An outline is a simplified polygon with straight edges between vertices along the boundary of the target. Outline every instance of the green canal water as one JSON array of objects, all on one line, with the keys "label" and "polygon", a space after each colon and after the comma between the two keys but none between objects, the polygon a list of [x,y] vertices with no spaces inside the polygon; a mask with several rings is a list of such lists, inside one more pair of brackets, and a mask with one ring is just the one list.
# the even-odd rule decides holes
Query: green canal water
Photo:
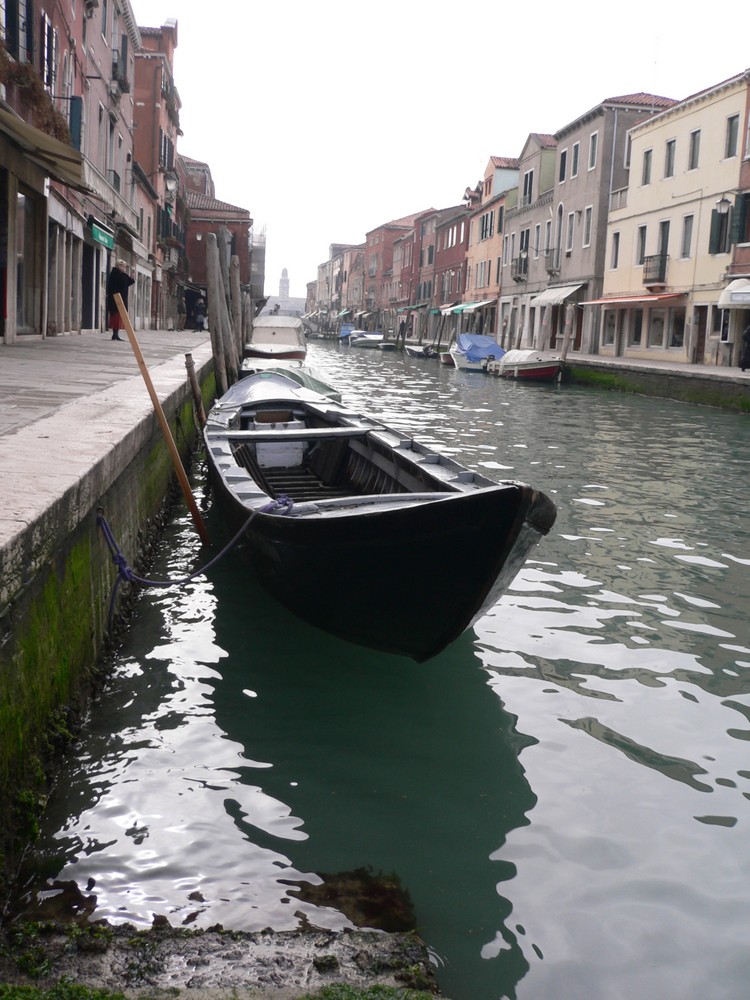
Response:
[{"label": "green canal water", "polygon": [[[524,479],[553,496],[559,519],[498,605],[445,652],[425,665],[364,650],[327,636],[291,617],[253,584],[238,554],[184,589],[145,593],[83,738],[63,770],[29,873],[76,882],[97,897],[96,915],[146,926],[157,912],[186,927],[297,928],[303,915],[319,927],[341,928],[349,922],[339,910],[303,902],[290,884],[360,867],[398,875],[412,899],[419,931],[433,954],[442,991],[455,1000],[665,1000],[740,1000],[750,983],[750,539],[749,535],[750,421],[747,417],[665,401],[564,386],[523,386],[396,355],[316,343],[308,358],[348,400],[498,478]],[[181,576],[205,559],[188,518],[179,513],[166,534],[154,576]],[[199,469],[196,483],[211,533],[224,538],[224,522]]]}]

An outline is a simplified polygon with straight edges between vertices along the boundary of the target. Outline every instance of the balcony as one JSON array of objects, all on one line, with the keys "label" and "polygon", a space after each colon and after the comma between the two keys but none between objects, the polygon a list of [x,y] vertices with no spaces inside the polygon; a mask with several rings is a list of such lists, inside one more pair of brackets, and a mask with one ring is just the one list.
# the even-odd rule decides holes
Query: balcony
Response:
[{"label": "balcony", "polygon": [[523,254],[511,260],[511,279],[517,282],[525,282],[528,277],[528,255],[524,252]]},{"label": "balcony", "polygon": [[545,251],[546,263],[546,270],[548,275],[551,276],[558,275],[561,268],[561,250],[558,246]]},{"label": "balcony", "polygon": [[643,264],[643,283],[645,287],[660,286],[664,286],[667,282],[667,273],[668,255],[664,253],[644,257]]}]

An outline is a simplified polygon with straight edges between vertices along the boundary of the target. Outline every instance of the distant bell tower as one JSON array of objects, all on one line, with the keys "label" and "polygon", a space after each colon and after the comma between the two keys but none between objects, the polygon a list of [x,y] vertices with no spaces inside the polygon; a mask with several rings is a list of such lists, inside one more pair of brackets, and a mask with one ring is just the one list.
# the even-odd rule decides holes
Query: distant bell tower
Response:
[{"label": "distant bell tower", "polygon": [[288,272],[286,268],[283,268],[279,285],[279,298],[285,301],[289,299],[289,283]]}]

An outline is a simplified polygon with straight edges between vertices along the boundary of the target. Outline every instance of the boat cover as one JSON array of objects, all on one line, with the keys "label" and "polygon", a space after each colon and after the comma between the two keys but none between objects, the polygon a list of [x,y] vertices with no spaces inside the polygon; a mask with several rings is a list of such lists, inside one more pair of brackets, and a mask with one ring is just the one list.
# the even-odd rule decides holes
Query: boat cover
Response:
[{"label": "boat cover", "polygon": [[505,352],[491,336],[464,333],[459,335],[457,339],[457,350],[472,362],[479,362],[485,360],[502,358]]}]

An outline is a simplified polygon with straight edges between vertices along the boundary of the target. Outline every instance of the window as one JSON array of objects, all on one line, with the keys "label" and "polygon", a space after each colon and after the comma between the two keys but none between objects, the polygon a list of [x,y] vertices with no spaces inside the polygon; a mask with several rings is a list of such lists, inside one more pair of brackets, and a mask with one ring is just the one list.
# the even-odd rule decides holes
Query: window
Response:
[{"label": "window", "polygon": [[8,0],[5,4],[1,5],[5,10],[5,43],[9,54],[20,62],[33,61],[34,42],[32,26],[34,21],[34,16],[32,0]]},{"label": "window", "polygon": [[613,232],[612,237],[610,263],[611,269],[617,269],[619,263],[620,241],[620,232]]},{"label": "window", "polygon": [[559,167],[559,182],[564,183],[566,179],[567,169],[567,159],[568,153],[567,149],[563,149],[560,154]]},{"label": "window", "polygon": [[587,206],[584,211],[583,236],[583,241],[582,245],[586,247],[590,246],[592,233],[593,210],[593,206]]},{"label": "window", "polygon": [[538,260],[541,241],[541,225],[537,224],[535,227],[534,242],[534,256]]},{"label": "window", "polygon": [[524,173],[523,182],[523,188],[522,207],[531,204],[533,197],[533,178],[534,172],[531,170]]},{"label": "window", "polygon": [[714,208],[711,215],[711,220],[708,252],[711,254],[728,253],[730,249],[730,228],[731,210],[725,213],[721,213]]},{"label": "window", "polygon": [[659,228],[658,249],[658,253],[663,256],[667,256],[669,242],[670,224],[669,220],[660,221]]},{"label": "window", "polygon": [[503,265],[507,266],[509,259],[509,238],[506,234],[503,239]]},{"label": "window", "polygon": [[675,308],[670,311],[669,336],[668,347],[673,348],[683,348],[684,344],[685,320],[685,308]]},{"label": "window", "polygon": [[660,348],[664,346],[665,321],[666,317],[665,310],[661,309],[652,309],[649,314],[648,347],[653,347]]},{"label": "window", "polygon": [[495,282],[500,285],[501,275],[501,268],[502,260],[500,256],[497,259],[496,271],[496,275]]},{"label": "window", "polygon": [[578,175],[580,154],[580,143],[576,142],[572,148],[570,177],[573,178]]},{"label": "window", "polygon": [[598,132],[596,132],[591,134],[589,144],[589,149],[588,170],[594,170],[597,164],[598,146]]},{"label": "window", "polygon": [[672,139],[666,142],[665,149],[664,178],[674,177],[676,140]]},{"label": "window", "polygon": [[499,206],[497,210],[497,230],[498,234],[502,232],[503,228],[504,216],[504,210],[503,206]]},{"label": "window", "polygon": [[652,149],[645,150],[643,155],[642,178],[641,184],[644,186],[651,184],[651,176],[653,153]]},{"label": "window", "polygon": [[617,313],[613,310],[606,310],[604,318],[602,341],[603,346],[609,346],[614,344],[615,338],[615,333],[617,322]]},{"label": "window", "polygon": [[41,19],[40,45],[41,55],[40,73],[45,90],[50,94],[55,94],[57,70],[57,55],[58,37],[47,14],[43,13]]},{"label": "window", "polygon": [[729,158],[737,155],[738,147],[739,115],[734,115],[727,119],[726,129],[725,152],[725,158]]},{"label": "window", "polygon": [[631,325],[629,341],[631,346],[640,346],[642,338],[643,314],[643,309],[637,309],[632,311],[631,318]]},{"label": "window", "polygon": [[494,232],[494,213],[492,211],[483,215],[480,220],[480,241],[488,239],[492,237]]},{"label": "window", "polygon": [[693,130],[690,134],[688,165],[689,170],[697,169],[699,164],[700,142],[701,134],[700,130]]},{"label": "window", "polygon": [[692,237],[693,229],[694,217],[692,214],[684,217],[683,222],[681,245],[680,254],[681,258],[689,258],[691,254]]},{"label": "window", "polygon": [[738,196],[735,208],[735,220],[733,223],[733,236],[736,236],[736,242],[739,244],[745,244],[750,243],[750,193],[746,192]]},{"label": "window", "polygon": [[552,248],[552,220],[548,219],[545,224],[545,238],[544,247],[545,251],[550,251]]},{"label": "window", "polygon": [[573,247],[574,237],[575,216],[573,212],[568,214],[566,241],[565,249],[567,253],[571,252]]},{"label": "window", "polygon": [[646,247],[647,226],[643,225],[638,227],[636,241],[636,264],[641,265],[644,263]]}]

